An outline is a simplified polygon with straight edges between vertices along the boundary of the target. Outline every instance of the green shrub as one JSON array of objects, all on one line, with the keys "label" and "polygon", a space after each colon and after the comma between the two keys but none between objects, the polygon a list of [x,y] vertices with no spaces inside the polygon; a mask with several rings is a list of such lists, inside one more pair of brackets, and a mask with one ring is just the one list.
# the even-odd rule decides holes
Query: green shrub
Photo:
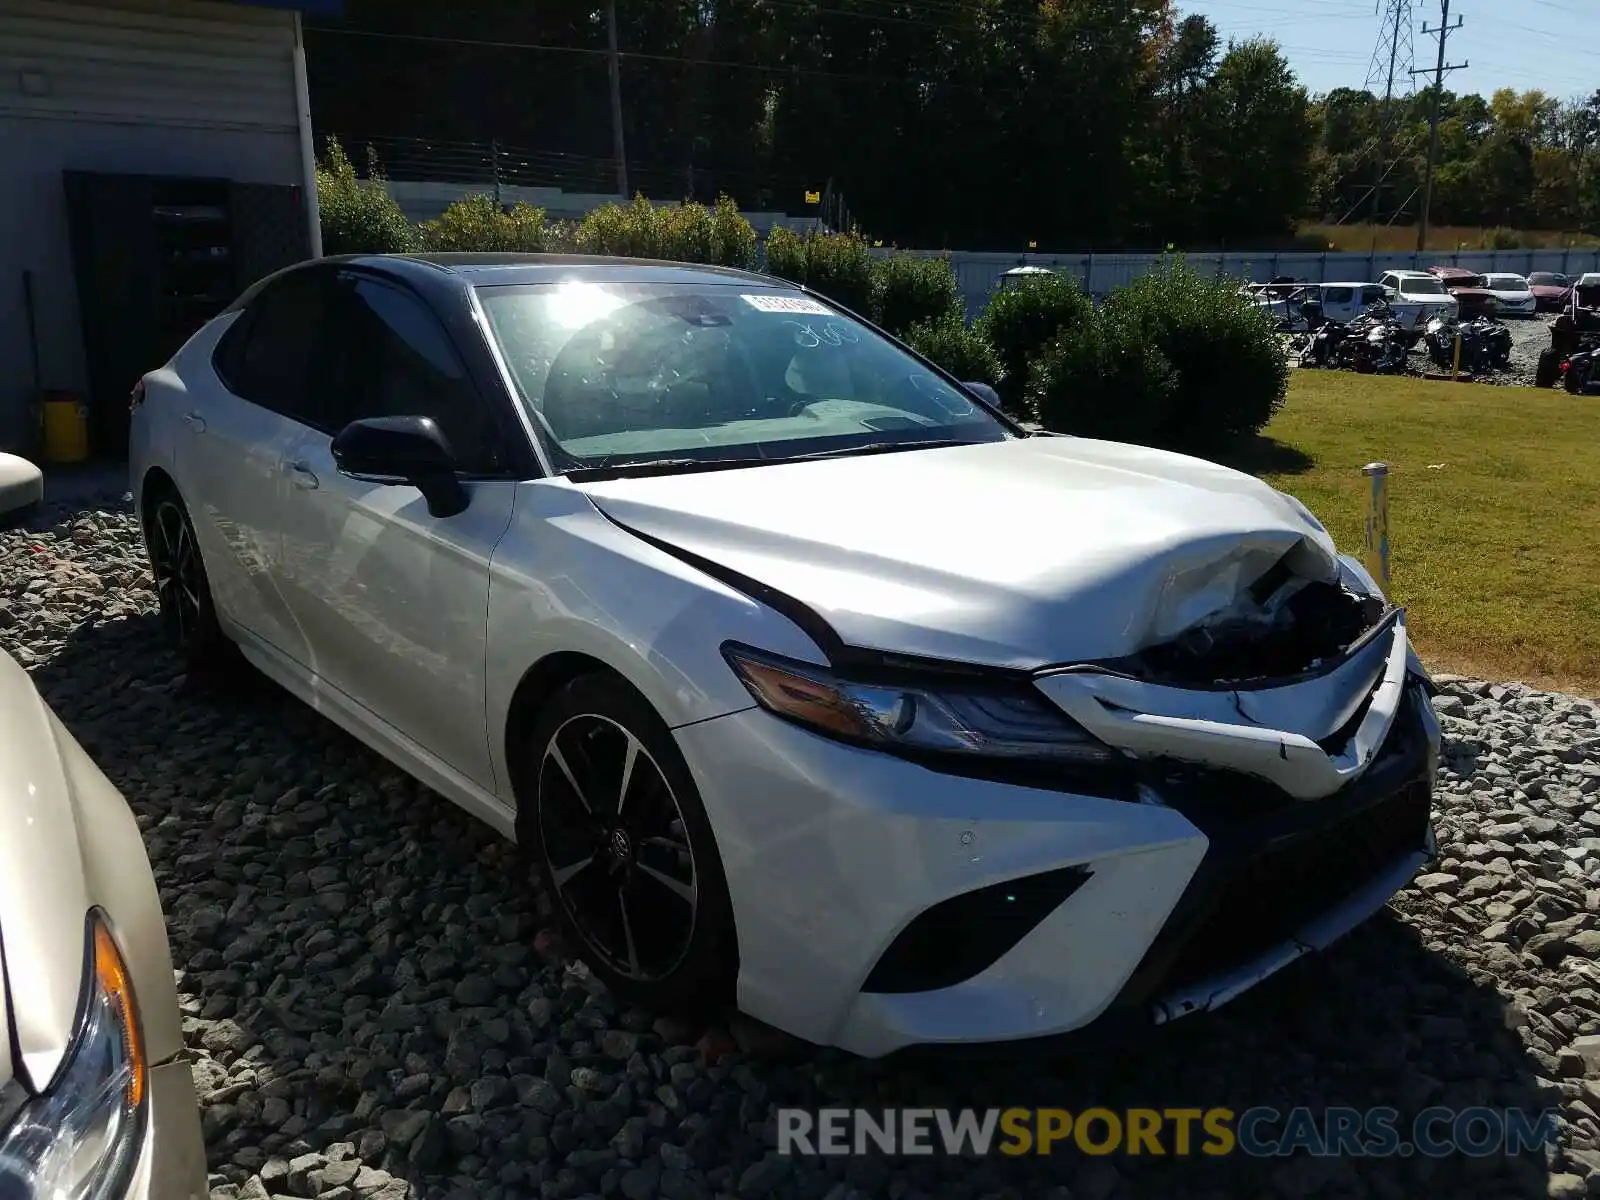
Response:
[{"label": "green shrub", "polygon": [[902,336],[913,349],[961,381],[995,384],[1000,376],[1000,365],[992,347],[981,334],[967,325],[958,311],[948,310],[937,318],[913,324]]},{"label": "green shrub", "polygon": [[757,236],[753,226],[739,211],[733,199],[720,194],[711,213],[712,227],[712,262],[729,267],[748,270],[754,269],[757,263]]},{"label": "green shrub", "polygon": [[421,241],[424,247],[433,251],[540,252],[546,250],[546,227],[544,210],[519,201],[507,213],[489,195],[475,194],[463,198],[450,205],[438,219],[424,223],[421,228]]},{"label": "green shrub", "polygon": [[1262,311],[1239,297],[1230,283],[1200,278],[1180,260],[1113,293],[1089,321],[1067,327],[1050,343],[1031,371],[1026,395],[1047,429],[1129,441],[1197,455],[1214,454],[1245,434],[1259,432],[1283,404],[1289,373],[1273,323]]},{"label": "green shrub", "polygon": [[785,226],[776,226],[769,232],[765,245],[766,270],[769,274],[798,283],[804,283],[806,271],[806,251],[803,239]]},{"label": "green shrub", "polygon": [[1100,316],[1112,326],[1150,342],[1172,366],[1176,382],[1153,444],[1189,453],[1209,454],[1247,434],[1258,433],[1284,404],[1290,373],[1273,322],[1266,312],[1239,296],[1233,283],[1201,277],[1180,260],[1172,260],[1162,272],[1147,275],[1108,297]]},{"label": "green shrub", "polygon": [[1050,430],[1090,437],[1154,445],[1176,386],[1175,373],[1159,349],[1137,329],[1115,315],[1091,315],[1089,320],[1064,328],[1042,351],[1030,367],[1023,409]]},{"label": "green shrub", "polygon": [[1514,229],[1503,227],[1496,227],[1485,232],[1482,238],[1482,249],[1493,251],[1504,251],[1524,249],[1524,240],[1522,234]]},{"label": "green shrub", "polygon": [[780,226],[772,231],[767,240],[767,273],[805,285],[859,315],[873,317],[875,291],[874,263],[864,239],[857,233],[809,233],[801,237]]},{"label": "green shrub", "polygon": [[720,197],[714,209],[690,201],[675,206],[657,207],[640,195],[627,205],[606,204],[585,215],[572,237],[575,248],[583,253],[713,264],[747,268],[755,264],[756,238],[753,228],[728,197]]},{"label": "green shrub", "polygon": [[545,241],[547,252],[554,253],[578,253],[578,235],[579,221],[567,219],[551,219],[547,217],[545,227]]},{"label": "green shrub", "polygon": [[316,168],[316,186],[324,254],[369,253],[401,253],[413,249],[417,241],[416,230],[384,186],[384,177],[375,157],[369,154],[369,180],[359,179],[351,162],[339,142],[330,136],[326,142],[324,158]]},{"label": "green shrub", "polygon": [[1063,330],[1087,326],[1094,318],[1093,305],[1076,281],[1058,274],[1028,277],[1019,285],[994,294],[976,326],[994,348],[1003,372],[997,389],[1008,408],[1023,409],[1032,363]]},{"label": "green shrub", "polygon": [[628,205],[611,203],[592,210],[583,217],[578,226],[575,239],[579,251],[590,254],[642,258],[660,258],[661,242],[657,211],[641,193]]},{"label": "green shrub", "polygon": [[873,315],[878,324],[897,336],[905,336],[913,326],[941,323],[948,314],[956,313],[959,322],[964,309],[955,274],[946,258],[924,258],[896,255],[875,260],[876,292]]},{"label": "green shrub", "polygon": [[659,257],[675,261],[694,263],[709,263],[714,261],[714,223],[710,211],[702,204],[684,203],[674,207],[656,209],[656,218],[660,248]]}]

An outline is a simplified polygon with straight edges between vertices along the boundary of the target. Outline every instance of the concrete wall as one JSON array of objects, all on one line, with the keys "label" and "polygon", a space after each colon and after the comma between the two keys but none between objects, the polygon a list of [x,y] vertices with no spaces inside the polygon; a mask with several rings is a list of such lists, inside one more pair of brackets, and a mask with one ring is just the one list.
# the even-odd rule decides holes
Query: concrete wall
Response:
[{"label": "concrete wall", "polygon": [[22,283],[25,268],[34,274],[42,386],[83,392],[87,385],[62,179],[63,170],[200,176],[258,183],[302,183],[292,60],[293,14],[196,0],[122,0],[93,4],[0,0],[0,277],[0,448],[25,445],[33,396]]}]

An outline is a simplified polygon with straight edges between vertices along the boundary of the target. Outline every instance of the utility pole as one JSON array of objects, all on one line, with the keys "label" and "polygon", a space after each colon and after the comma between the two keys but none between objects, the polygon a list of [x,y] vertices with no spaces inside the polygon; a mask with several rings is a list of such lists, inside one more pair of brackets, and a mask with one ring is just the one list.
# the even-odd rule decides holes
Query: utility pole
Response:
[{"label": "utility pole", "polygon": [[[1417,247],[1418,254],[1425,252],[1430,226],[1432,187],[1437,155],[1444,74],[1466,68],[1468,63],[1446,65],[1446,54],[1448,35],[1462,27],[1463,21],[1459,16],[1454,26],[1449,24],[1450,0],[1441,0],[1442,14],[1440,26],[1434,31],[1423,25],[1423,33],[1437,37],[1438,45],[1437,65],[1431,72],[1434,76],[1430,128],[1430,138],[1423,192]],[[1426,69],[1414,73],[1427,75]]]},{"label": "utility pole", "polygon": [[622,203],[627,204],[631,198],[628,181],[621,95],[620,66],[616,13],[616,0],[606,0],[610,98],[614,151],[618,189]]}]

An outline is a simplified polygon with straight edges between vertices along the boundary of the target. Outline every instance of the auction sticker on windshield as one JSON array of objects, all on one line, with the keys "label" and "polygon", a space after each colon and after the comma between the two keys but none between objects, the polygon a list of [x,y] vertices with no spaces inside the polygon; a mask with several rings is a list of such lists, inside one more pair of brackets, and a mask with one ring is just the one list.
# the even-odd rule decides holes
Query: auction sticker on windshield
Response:
[{"label": "auction sticker on windshield", "polygon": [[808,297],[764,294],[744,294],[741,298],[757,310],[768,313],[799,314],[830,316],[836,315],[833,311],[823,304]]}]

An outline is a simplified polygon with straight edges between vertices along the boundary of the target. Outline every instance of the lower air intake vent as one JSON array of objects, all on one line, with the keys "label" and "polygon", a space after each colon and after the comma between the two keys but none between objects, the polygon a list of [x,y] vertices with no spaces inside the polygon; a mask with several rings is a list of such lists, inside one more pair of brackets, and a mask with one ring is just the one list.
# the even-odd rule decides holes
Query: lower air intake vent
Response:
[{"label": "lower air intake vent", "polygon": [[919,914],[898,936],[877,963],[864,986],[863,992],[898,994],[927,991],[953,986],[981,973],[1015,947],[1020,940],[1083,885],[1091,875],[1086,867],[1069,867],[992,885],[944,900]]}]

